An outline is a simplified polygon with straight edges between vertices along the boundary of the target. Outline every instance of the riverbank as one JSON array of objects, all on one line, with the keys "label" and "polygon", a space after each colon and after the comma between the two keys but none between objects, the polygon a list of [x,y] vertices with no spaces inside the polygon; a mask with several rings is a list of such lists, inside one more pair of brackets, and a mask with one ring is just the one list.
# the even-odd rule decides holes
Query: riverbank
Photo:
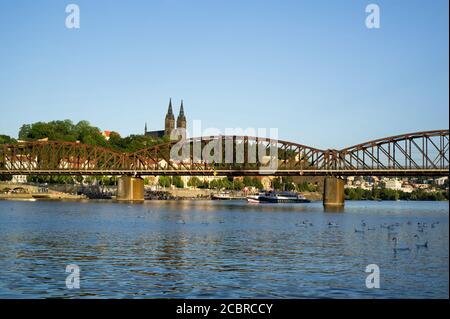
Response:
[{"label": "riverbank", "polygon": [[4,194],[0,194],[0,200],[83,200],[87,198],[86,196],[82,195],[75,195],[63,193],[38,193],[34,194],[30,193],[8,193]]},{"label": "riverbank", "polygon": [[[171,189],[157,191],[153,191],[147,190],[145,199],[152,200],[156,199],[161,200],[199,200],[212,199],[212,196],[216,194],[220,194],[223,193],[217,190],[207,189],[196,189],[179,188]],[[307,199],[311,201],[321,201],[323,198],[322,194],[318,192],[300,192]],[[232,191],[231,194],[233,198],[238,199],[245,200],[248,194],[244,192],[240,191]]]}]

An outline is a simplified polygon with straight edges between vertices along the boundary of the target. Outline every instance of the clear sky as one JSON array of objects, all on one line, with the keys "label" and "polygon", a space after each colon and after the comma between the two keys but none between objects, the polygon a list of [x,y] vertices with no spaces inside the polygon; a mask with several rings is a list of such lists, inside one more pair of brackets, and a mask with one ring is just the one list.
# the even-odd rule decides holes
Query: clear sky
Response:
[{"label": "clear sky", "polygon": [[[162,128],[168,101],[172,96],[176,115],[183,98],[189,127],[193,120],[202,120],[203,127],[279,128],[279,138],[322,148],[340,148],[375,138],[423,130],[449,128],[449,82],[448,1],[392,0],[388,1],[334,0],[141,0],[120,1],[82,0],[0,0],[0,133],[16,136],[22,124],[56,119],[87,120],[102,129],[115,130],[124,135],[142,132],[146,121],[150,130]],[[70,3],[78,4],[81,11],[81,28],[77,30],[65,28],[65,6]],[[367,29],[365,25],[365,6],[376,2],[381,8],[381,29]]]}]

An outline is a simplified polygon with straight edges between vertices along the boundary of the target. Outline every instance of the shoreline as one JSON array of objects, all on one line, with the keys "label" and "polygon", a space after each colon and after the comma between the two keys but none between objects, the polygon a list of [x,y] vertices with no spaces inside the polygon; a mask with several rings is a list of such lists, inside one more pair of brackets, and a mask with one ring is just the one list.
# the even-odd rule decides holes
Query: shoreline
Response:
[{"label": "shoreline", "polygon": [[[80,195],[67,195],[45,194],[49,196],[42,196],[42,193],[38,196],[33,196],[33,194],[0,194],[0,201],[68,201],[75,202],[79,201],[88,202],[110,201],[119,203],[122,201],[118,201],[114,198],[90,198]],[[148,198],[140,202],[161,201],[203,201],[226,202],[246,202],[246,198],[231,199],[225,200],[220,200],[204,197],[173,197],[169,198]],[[363,199],[359,200],[346,200],[346,202],[449,202],[449,200],[384,200]],[[319,202],[322,200],[315,199],[310,201],[313,203]]]},{"label": "shoreline", "polygon": [[52,193],[45,194],[39,193],[41,194],[33,194],[25,193],[23,194],[0,194],[0,200],[7,200],[30,201],[35,201],[39,200],[44,201],[44,200],[49,201],[49,200],[54,201],[73,201],[84,200],[89,199],[82,195],[60,194],[50,194]]}]

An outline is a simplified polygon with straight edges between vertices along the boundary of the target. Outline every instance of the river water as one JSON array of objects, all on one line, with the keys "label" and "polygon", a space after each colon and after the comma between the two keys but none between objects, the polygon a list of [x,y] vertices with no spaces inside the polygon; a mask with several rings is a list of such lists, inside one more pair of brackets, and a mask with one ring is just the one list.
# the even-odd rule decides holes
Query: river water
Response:
[{"label": "river water", "polygon": [[[0,298],[43,298],[54,297],[77,298],[291,298],[449,298],[449,202],[391,202],[347,201],[344,213],[324,212],[321,203],[299,204],[250,204],[239,201],[147,201],[143,204],[104,202],[37,202],[0,201]],[[79,266],[80,289],[66,288],[66,267],[69,263]],[[379,268],[380,288],[367,289],[365,267],[375,263]],[[399,247],[406,244],[411,250],[394,252],[393,236],[399,238]],[[420,235],[419,242],[428,241],[428,248],[416,248],[415,234]],[[385,224],[397,224],[394,235],[380,225]],[[365,232],[355,232],[355,228],[362,229],[361,220],[366,222]],[[417,226],[418,221],[427,224],[420,233]],[[336,223],[339,227],[328,227],[329,222]]]}]

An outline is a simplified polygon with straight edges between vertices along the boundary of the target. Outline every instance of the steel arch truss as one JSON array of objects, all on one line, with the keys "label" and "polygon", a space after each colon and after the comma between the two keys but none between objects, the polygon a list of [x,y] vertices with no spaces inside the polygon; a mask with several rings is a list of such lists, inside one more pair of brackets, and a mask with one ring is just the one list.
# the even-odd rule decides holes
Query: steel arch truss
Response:
[{"label": "steel arch truss", "polygon": [[399,176],[426,175],[439,176],[448,175],[449,163],[449,130],[439,130],[405,134],[371,141],[340,150],[322,150],[300,144],[271,139],[246,136],[215,136],[192,138],[181,141],[161,144],[130,153],[122,153],[99,147],[79,143],[50,141],[46,142],[30,142],[5,145],[0,145],[0,175],[56,175],[60,174],[77,175],[225,175],[233,176],[248,175],[341,175],[392,175]]},{"label": "steel arch truss", "polygon": [[449,130],[435,130],[394,136],[375,140],[353,146],[339,151],[333,159],[334,166],[333,169],[345,171],[390,172],[386,174],[388,175],[393,173],[401,175],[427,175],[435,173],[439,175],[448,175],[449,163]]}]

